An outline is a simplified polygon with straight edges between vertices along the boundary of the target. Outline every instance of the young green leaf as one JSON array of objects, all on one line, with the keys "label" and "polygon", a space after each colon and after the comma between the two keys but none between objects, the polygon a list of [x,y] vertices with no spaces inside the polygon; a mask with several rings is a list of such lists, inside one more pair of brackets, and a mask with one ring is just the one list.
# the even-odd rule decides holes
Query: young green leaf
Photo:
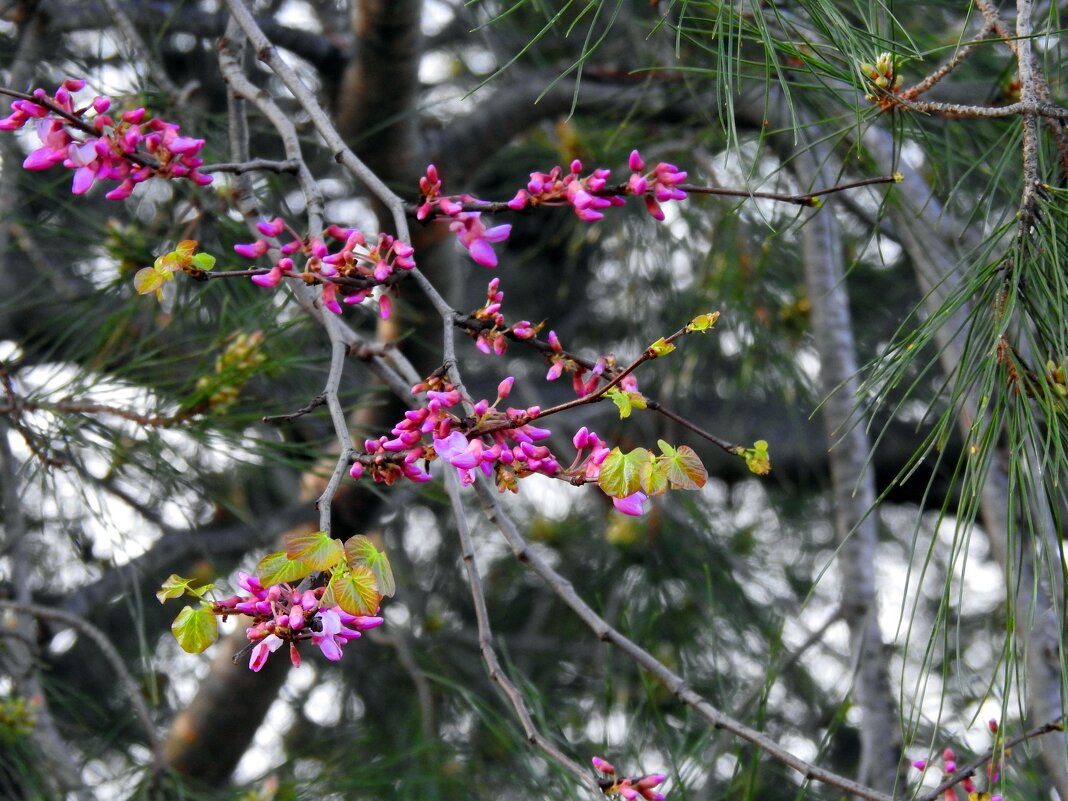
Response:
[{"label": "young green leaf", "polygon": [[746,449],[741,452],[745,459],[748,469],[755,474],[760,475],[765,475],[769,473],[771,469],[770,460],[768,453],[768,443],[764,440],[757,440],[752,449]]},{"label": "young green leaf", "polygon": [[256,566],[256,575],[265,587],[281,583],[298,580],[313,572],[314,568],[308,567],[304,561],[290,559],[284,551],[267,554]]},{"label": "young green leaf", "polygon": [[606,396],[617,406],[619,413],[620,419],[626,419],[631,414],[631,402],[628,394],[620,390],[616,387],[613,387],[606,392]]},{"label": "young green leaf", "polygon": [[383,551],[379,551],[370,539],[363,535],[355,535],[345,542],[344,549],[347,564],[352,567],[362,564],[370,567],[376,579],[378,590],[383,596],[393,597],[396,590],[394,577],[387,554]]},{"label": "young green leaf", "polygon": [[668,467],[661,457],[644,462],[641,468],[640,479],[642,492],[651,497],[664,494],[669,489]]},{"label": "young green leaf", "polygon": [[193,267],[206,272],[212,270],[216,262],[216,258],[208,253],[197,253],[192,257],[191,262]]},{"label": "young green leaf", "polygon": [[643,448],[636,449],[625,455],[617,448],[613,448],[602,464],[598,481],[601,488],[608,495],[619,498],[624,498],[641,489],[641,477],[643,465],[652,460],[653,456],[649,451]]},{"label": "young green leaf", "polygon": [[716,322],[721,314],[717,311],[705,314],[694,318],[686,327],[687,332],[703,332],[709,330]]},{"label": "young green leaf", "polygon": [[662,337],[650,345],[649,349],[654,355],[654,357],[658,357],[666,355],[676,349],[676,346],[672,343],[668,342]]},{"label": "young green leaf", "polygon": [[707,481],[707,471],[697,454],[689,446],[683,445],[676,449],[663,440],[657,440],[662,454],[656,461],[666,464],[667,476],[673,488],[692,490],[702,488]]},{"label": "young green leaf", "polygon": [[353,567],[343,567],[334,572],[321,601],[322,607],[339,606],[348,613],[355,615],[373,615],[378,609],[381,597],[377,589],[377,580],[371,569],[367,565],[360,564]]},{"label": "young green leaf", "polygon": [[173,635],[182,649],[189,653],[201,653],[218,638],[218,620],[209,607],[205,606],[197,608],[186,606],[178,615],[172,624],[171,629]]},{"label": "young green leaf", "polygon": [[204,588],[195,591],[190,588],[193,579],[187,579],[175,574],[173,574],[165,580],[160,589],[156,592],[156,596],[162,604],[167,600],[180,597],[188,593],[197,597],[202,597]]},{"label": "young green leaf", "polygon": [[157,270],[155,267],[145,267],[135,272],[134,281],[134,286],[136,291],[141,295],[156,293],[157,299],[162,300],[162,287],[164,282],[171,274]]},{"label": "young green leaf", "polygon": [[286,554],[290,560],[296,560],[302,562],[309,568],[308,572],[329,570],[342,561],[345,556],[343,547],[340,541],[332,538],[327,532],[319,531],[311,533],[286,535],[284,542]]}]

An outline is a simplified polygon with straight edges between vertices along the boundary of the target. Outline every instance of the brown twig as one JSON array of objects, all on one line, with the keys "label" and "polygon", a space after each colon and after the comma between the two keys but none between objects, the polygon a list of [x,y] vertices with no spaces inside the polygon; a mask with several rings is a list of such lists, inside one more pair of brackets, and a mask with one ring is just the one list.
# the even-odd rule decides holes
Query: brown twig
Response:
[{"label": "brown twig", "polygon": [[290,422],[313,411],[313,410],[327,404],[327,400],[325,394],[320,394],[314,398],[305,406],[292,413],[277,415],[265,416],[261,418],[261,422],[268,423]]}]

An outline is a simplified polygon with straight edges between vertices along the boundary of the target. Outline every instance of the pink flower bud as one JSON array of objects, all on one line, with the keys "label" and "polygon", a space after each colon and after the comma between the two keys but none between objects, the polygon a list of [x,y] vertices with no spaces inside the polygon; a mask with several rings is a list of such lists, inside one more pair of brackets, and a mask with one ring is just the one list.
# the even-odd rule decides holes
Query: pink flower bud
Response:
[{"label": "pink flower bud", "polygon": [[920,771],[925,771],[927,766],[927,761],[924,759],[915,760],[911,763],[913,767]]},{"label": "pink flower bud", "polygon": [[595,769],[601,772],[610,775],[615,775],[615,770],[614,766],[605,760],[595,755],[592,759],[592,763]]},{"label": "pink flower bud", "polygon": [[509,376],[500,382],[497,389],[497,395],[499,399],[504,399],[508,397],[511,391],[515,381],[514,376]]}]

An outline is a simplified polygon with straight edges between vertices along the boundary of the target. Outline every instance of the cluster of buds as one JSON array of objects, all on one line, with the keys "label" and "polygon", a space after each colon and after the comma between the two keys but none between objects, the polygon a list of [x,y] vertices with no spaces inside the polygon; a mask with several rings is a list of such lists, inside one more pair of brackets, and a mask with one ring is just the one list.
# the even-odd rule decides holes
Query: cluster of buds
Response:
[{"label": "cluster of buds", "polygon": [[[507,351],[509,337],[524,340],[534,339],[541,327],[525,320],[509,325],[501,311],[504,299],[504,291],[500,289],[500,280],[494,277],[487,286],[486,301],[482,307],[471,313],[471,318],[482,323],[482,327],[472,326],[476,346],[481,353],[502,355]],[[603,374],[612,361],[609,357],[600,357],[591,369],[580,363],[564,350],[556,331],[550,330],[548,334],[549,351],[545,355],[550,364],[546,377],[548,381],[556,380],[565,372],[571,372],[574,390],[579,397],[585,397],[596,390]],[[624,389],[637,391],[637,380],[631,376],[624,378]]]},{"label": "cluster of buds", "polygon": [[[302,238],[281,217],[270,221],[257,223],[257,229],[264,237],[254,242],[234,245],[235,252],[246,258],[255,259],[267,254],[275,238],[286,232],[292,237],[290,241],[278,247],[281,256],[267,273],[250,276],[253,283],[273,289],[286,275],[322,285],[322,301],[324,306],[337,314],[342,313],[338,298],[347,305],[359,304],[370,297],[375,286],[387,284],[395,272],[411,270],[415,265],[413,248],[387,234],[380,234],[375,245],[369,245],[362,231],[330,225],[323,235],[342,243],[340,249],[332,253],[322,237]],[[388,320],[392,308],[389,296],[383,293],[378,299],[381,317]],[[304,258],[302,270],[298,272],[292,256],[300,253]]]},{"label": "cluster of buds", "polygon": [[505,294],[500,288],[500,279],[494,278],[488,284],[485,304],[471,314],[471,318],[489,325],[478,330],[476,337],[476,346],[481,353],[503,355],[507,350],[509,336],[524,340],[534,339],[540,327],[534,325],[527,319],[508,326],[501,310]]},{"label": "cluster of buds", "polygon": [[549,173],[532,172],[526,189],[521,189],[507,205],[514,210],[521,210],[530,206],[570,204],[581,221],[596,221],[602,219],[604,209],[625,204],[625,195],[643,196],[648,210],[657,220],[664,220],[664,214],[659,202],[684,199],[687,193],[678,186],[686,180],[687,173],[668,163],[659,163],[649,172],[645,172],[646,165],[637,150],[630,153],[629,164],[632,174],[623,187],[608,187],[609,169],[598,168],[585,177],[581,176],[583,165],[578,159],[572,161],[568,175],[557,165]]},{"label": "cluster of buds", "polygon": [[[958,769],[955,753],[952,748],[945,748],[942,754],[941,781],[945,781],[954,775]],[[986,765],[987,783],[988,787],[993,788],[1000,780],[1000,760],[997,756]],[[974,779],[971,775],[960,777],[959,786],[973,799],[979,796]],[[999,728],[997,720],[990,719],[987,725],[989,730],[997,742]],[[951,786],[945,790],[945,801],[956,801],[957,797],[955,786]],[[927,770],[928,762],[924,759],[919,759],[912,762],[912,766],[922,772]],[[997,794],[982,793],[991,801],[1002,801],[1002,796]]]},{"label": "cluster of buds", "polygon": [[349,614],[339,607],[321,608],[321,600],[326,588],[300,590],[285,582],[264,588],[257,577],[240,573],[239,584],[249,594],[213,602],[212,612],[225,618],[232,614],[244,614],[253,618],[253,624],[246,629],[246,637],[254,644],[249,664],[250,669],[259,672],[270,655],[288,641],[292,664],[298,668],[301,660],[298,648],[300,642],[310,640],[331,661],[340,661],[344,644],[361,636],[361,632],[382,625],[382,617]]},{"label": "cluster of buds", "polygon": [[471,417],[452,410],[462,405],[461,393],[442,379],[432,379],[413,388],[413,393],[426,392],[426,406],[405,413],[405,417],[392,428],[390,435],[364,441],[365,453],[357,458],[350,471],[354,479],[369,473],[375,481],[390,484],[402,477],[418,482],[428,481],[432,477],[418,465],[439,458],[456,468],[464,486],[473,483],[477,469],[487,476],[494,476],[498,489],[515,491],[517,479],[536,473],[554,477],[560,470],[560,466],[547,447],[536,443],[548,438],[552,432],[530,424],[541,412],[538,406],[522,409],[508,408],[503,412],[496,407],[511,393],[515,378],[509,376],[498,384],[497,399],[491,404],[486,398],[474,404]]},{"label": "cluster of buds", "polygon": [[128,197],[136,185],[153,177],[188,179],[201,186],[211,184],[212,178],[197,171],[204,161],[197,156],[205,141],[179,135],[179,126],[154,117],[148,119],[145,108],[135,108],[121,113],[117,120],[105,112],[111,108],[111,99],[95,96],[88,105],[76,108],[72,94],[84,89],[85,80],[66,80],[51,96],[41,89],[33,90],[35,101],[20,98],[11,103],[12,114],[0,120],[0,130],[19,130],[32,120],[42,145],[27,156],[22,165],[27,170],[44,170],[58,164],[74,171],[72,189],[73,194],[84,194],[98,180],[120,181],[119,186],[107,191],[105,198],[116,200]]},{"label": "cluster of buds", "polygon": [[636,801],[640,797],[650,801],[664,801],[665,795],[655,789],[666,780],[666,776],[662,774],[651,774],[638,777],[627,777],[617,778],[615,767],[603,759],[595,756],[591,759],[595,769],[606,776],[598,779],[598,783],[605,795],[619,795],[627,801]]},{"label": "cluster of buds", "polygon": [[[858,66],[861,74],[879,90],[883,92],[898,92],[903,84],[903,77],[896,69],[894,58],[890,52],[883,52],[877,58],[874,65],[862,61]],[[865,94],[865,99],[871,102],[879,102],[881,98],[875,93]]]}]

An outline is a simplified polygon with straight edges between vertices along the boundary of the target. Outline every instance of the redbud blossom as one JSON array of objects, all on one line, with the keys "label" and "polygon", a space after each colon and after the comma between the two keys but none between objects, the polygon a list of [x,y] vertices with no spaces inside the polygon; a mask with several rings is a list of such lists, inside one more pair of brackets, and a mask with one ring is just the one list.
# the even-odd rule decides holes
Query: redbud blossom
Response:
[{"label": "redbud blossom", "polygon": [[616,510],[628,515],[635,516],[641,516],[644,512],[643,504],[647,496],[643,493],[639,491],[629,495],[624,498],[612,498],[612,502]]},{"label": "redbud blossom", "polygon": [[614,766],[605,760],[595,755],[592,759],[592,763],[595,769],[601,772],[610,775],[615,775],[615,770]]}]

